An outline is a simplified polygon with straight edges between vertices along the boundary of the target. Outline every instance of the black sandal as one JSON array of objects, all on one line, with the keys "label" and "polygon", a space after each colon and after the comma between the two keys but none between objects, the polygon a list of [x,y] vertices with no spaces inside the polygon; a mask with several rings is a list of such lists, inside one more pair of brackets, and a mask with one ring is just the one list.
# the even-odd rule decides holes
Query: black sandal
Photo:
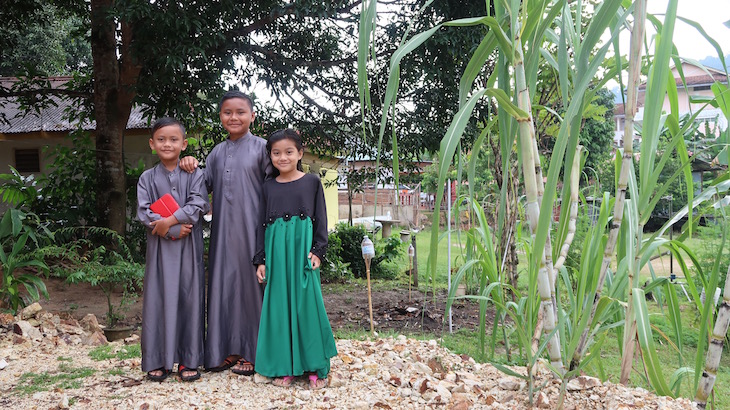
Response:
[{"label": "black sandal", "polygon": [[225,358],[221,365],[214,367],[206,369],[207,371],[212,372],[220,372],[228,369],[235,365],[237,363],[239,356],[235,355],[229,355],[229,356]]},{"label": "black sandal", "polygon": [[254,364],[242,358],[237,361],[236,365],[244,366],[248,365],[252,368],[249,370],[241,370],[233,368],[230,370],[235,374],[245,376],[250,376],[254,374],[255,372],[254,368]]},{"label": "black sandal", "polygon": [[[178,367],[178,373],[182,382],[189,382],[194,381],[200,379],[201,375],[197,368],[188,368],[183,365],[180,364]],[[188,376],[184,376],[183,373],[187,371],[188,372],[196,372],[193,374]]]},{"label": "black sandal", "polygon": [[[163,382],[169,375],[171,372],[170,370],[162,368],[160,368],[147,372],[146,377],[151,381]],[[152,372],[157,372],[155,371],[159,371],[163,372],[159,375],[153,375]]]}]

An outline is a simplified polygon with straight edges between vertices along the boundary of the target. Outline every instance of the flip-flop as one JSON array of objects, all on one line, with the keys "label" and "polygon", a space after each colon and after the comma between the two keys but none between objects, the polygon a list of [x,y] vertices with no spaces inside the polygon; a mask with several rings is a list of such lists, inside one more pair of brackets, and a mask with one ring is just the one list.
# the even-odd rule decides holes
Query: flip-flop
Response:
[{"label": "flip-flop", "polygon": [[[165,380],[169,375],[171,372],[170,370],[162,368],[160,368],[147,372],[146,377],[151,381],[161,382]],[[156,375],[150,374],[155,371],[159,371],[163,372],[159,375]]]},{"label": "flip-flop", "polygon": [[279,377],[274,379],[271,384],[273,384],[280,387],[287,387],[291,386],[292,382],[293,382],[294,376],[282,376],[284,377]]},{"label": "flip-flop", "polygon": [[225,358],[221,365],[214,367],[206,369],[206,371],[213,372],[220,372],[228,369],[235,365],[237,362],[239,357],[236,355],[229,355],[229,356]]},{"label": "flip-flop", "polygon": [[328,386],[329,384],[329,379],[325,377],[326,378],[319,379],[317,375],[316,374],[312,374],[308,376],[309,380],[309,389],[312,390],[316,390],[324,388]]},{"label": "flip-flop", "polygon": [[231,370],[234,374],[246,376],[250,376],[254,374],[255,372],[254,368],[254,364],[245,360],[245,359],[242,358],[238,360],[236,364],[241,366],[250,365],[251,369],[249,370],[241,370],[233,368]]},{"label": "flip-flop", "polygon": [[[189,382],[194,381],[200,379],[201,376],[199,371],[198,371],[196,367],[195,369],[191,368],[187,368],[186,366],[180,365],[178,367],[178,373],[182,382]],[[187,376],[182,375],[185,371],[190,372],[194,371],[195,373],[191,375]]]}]

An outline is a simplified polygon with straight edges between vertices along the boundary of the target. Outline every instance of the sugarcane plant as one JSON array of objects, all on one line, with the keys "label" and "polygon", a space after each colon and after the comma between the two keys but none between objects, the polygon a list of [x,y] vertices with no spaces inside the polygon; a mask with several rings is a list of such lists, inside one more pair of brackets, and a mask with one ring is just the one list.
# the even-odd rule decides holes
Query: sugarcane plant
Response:
[{"label": "sugarcane plant", "polygon": [[[470,57],[460,80],[458,109],[441,140],[435,209],[439,209],[451,160],[460,157],[460,147],[477,102],[485,99],[497,114],[480,120],[471,150],[474,159],[496,128],[503,173],[495,227],[489,227],[478,200],[467,198],[477,225],[466,232],[466,260],[455,276],[455,283],[475,271],[481,280],[477,295],[465,296],[481,302],[480,332],[485,332],[485,305],[493,305],[496,319],[492,331],[492,351],[499,331],[507,342],[505,317],[510,316],[527,371],[525,376],[495,362],[504,372],[527,379],[529,386],[539,358],[547,354],[553,375],[564,380],[575,377],[599,355],[608,331],[614,330],[622,341],[622,382],[627,382],[634,359],[633,345],[640,345],[643,369],[652,388],[659,394],[677,396],[682,375],[691,374],[691,369],[680,370],[677,377],[667,384],[655,350],[651,326],[637,275],[659,248],[670,250],[682,267],[694,304],[706,319],[707,304],[702,304],[685,259],[695,257],[682,241],[691,231],[692,224],[678,240],[666,240],[661,235],[686,214],[694,222],[692,209],[713,197],[709,190],[694,197],[689,157],[684,138],[699,110],[685,123],[679,121],[676,83],[669,78],[670,62],[682,66],[671,42],[678,0],[670,0],[663,22],[646,13],[646,0],[593,2],[557,0],[500,0],[486,3],[485,15],[444,22],[412,36],[409,29],[390,61],[381,114],[378,151],[389,119],[398,112],[397,97],[400,78],[400,61],[439,31],[478,26],[486,33]],[[615,196],[604,192],[598,217],[584,237],[576,282],[568,276],[565,261],[576,233],[582,156],[579,135],[584,119],[598,90],[613,78],[621,84],[628,71],[625,134],[615,162],[617,176]],[[525,292],[513,288],[504,273],[503,256],[496,250],[508,248],[501,240],[519,235],[504,235],[510,160],[516,150],[519,163],[528,234],[524,242],[529,281]],[[551,109],[533,104],[539,69],[554,71],[562,103],[560,112],[550,110],[560,121],[545,175],[535,134],[533,112]],[[683,178],[690,201],[656,233],[645,238],[642,230],[661,197],[677,179]],[[374,1],[364,1],[360,27],[359,79],[362,103],[369,109],[368,60],[376,57],[373,41],[376,15]],[[665,288],[669,314],[681,358],[681,320],[676,296],[664,277],[651,282],[647,289]],[[635,114],[642,79],[645,96],[638,176],[634,170]],[[632,34],[627,71],[622,58],[607,59],[609,51],[620,57],[618,34],[628,26]],[[435,278],[438,229],[431,229],[430,277]],[[678,157],[682,165],[661,184],[657,183],[671,157]],[[645,37],[646,22],[653,24],[658,33],[652,47]],[[713,181],[713,193],[728,191],[728,180]],[[558,221],[553,221],[553,209],[557,201],[562,204]],[[660,152],[657,147],[661,137],[668,137],[669,144]],[[661,112],[664,99],[670,100],[670,113]],[[440,212],[434,212],[432,226],[439,227]],[[447,303],[447,310],[456,296],[453,285]],[[475,166],[470,162],[467,174],[471,181]],[[393,124],[393,147],[398,144]],[[654,53],[642,58],[643,49]],[[710,285],[701,271],[697,276]]]}]

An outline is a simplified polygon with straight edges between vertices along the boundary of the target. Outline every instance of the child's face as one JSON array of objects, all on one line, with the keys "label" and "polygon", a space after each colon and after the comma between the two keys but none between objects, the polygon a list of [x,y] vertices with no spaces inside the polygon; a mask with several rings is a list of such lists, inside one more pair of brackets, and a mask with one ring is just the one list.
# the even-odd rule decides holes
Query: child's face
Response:
[{"label": "child's face", "polygon": [[150,148],[156,152],[161,161],[177,161],[182,150],[184,150],[187,146],[187,141],[184,137],[182,131],[178,125],[169,125],[158,129],[149,140]]},{"label": "child's face", "polygon": [[255,114],[252,109],[247,100],[240,98],[231,98],[222,103],[220,111],[220,116],[221,122],[225,130],[234,138],[240,137],[246,134],[249,130],[250,124],[255,120]]},{"label": "child's face", "polygon": [[303,151],[298,149],[293,141],[288,139],[283,139],[274,143],[271,148],[271,159],[273,166],[279,170],[280,174],[286,174],[296,170],[298,161],[303,157]]}]

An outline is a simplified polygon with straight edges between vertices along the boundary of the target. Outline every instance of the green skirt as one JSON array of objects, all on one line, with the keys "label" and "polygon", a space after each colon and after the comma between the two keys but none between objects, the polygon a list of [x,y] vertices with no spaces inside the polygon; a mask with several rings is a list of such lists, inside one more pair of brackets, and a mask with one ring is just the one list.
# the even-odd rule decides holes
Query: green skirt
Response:
[{"label": "green skirt", "polygon": [[308,218],[302,219],[296,216],[287,221],[280,218],[266,228],[265,236],[266,272],[267,279],[262,308],[255,365],[256,372],[267,377],[299,376],[309,372],[316,372],[319,378],[327,377],[330,369],[330,358],[338,355],[331,327],[325,309],[321,290],[319,269],[312,269],[310,261],[307,257],[312,245],[312,221]]}]

